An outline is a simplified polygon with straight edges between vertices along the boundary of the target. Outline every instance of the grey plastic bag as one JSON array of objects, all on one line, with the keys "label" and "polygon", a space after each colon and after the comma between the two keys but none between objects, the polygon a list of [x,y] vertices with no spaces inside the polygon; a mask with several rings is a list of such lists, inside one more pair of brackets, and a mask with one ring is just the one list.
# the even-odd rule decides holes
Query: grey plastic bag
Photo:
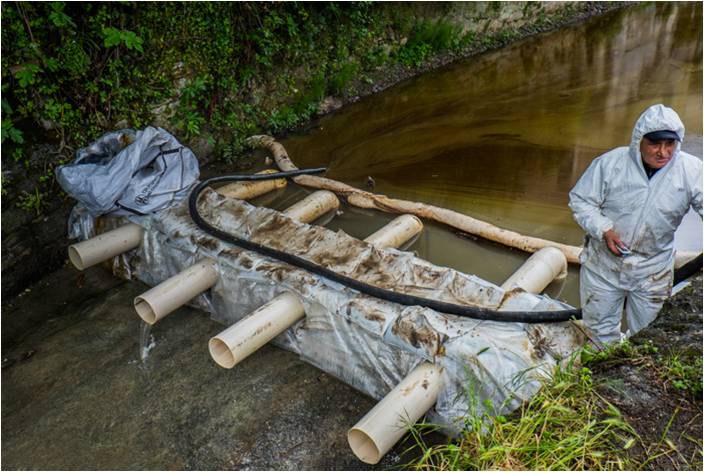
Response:
[{"label": "grey plastic bag", "polygon": [[168,208],[187,196],[192,185],[197,181],[199,174],[198,160],[191,150],[183,146],[170,134],[161,128],[148,127],[142,131],[124,130],[107,133],[87,147],[79,150],[74,161],[57,169],[57,179],[62,188],[70,195],[83,204],[90,214],[95,217],[105,214],[120,215],[147,214]]}]

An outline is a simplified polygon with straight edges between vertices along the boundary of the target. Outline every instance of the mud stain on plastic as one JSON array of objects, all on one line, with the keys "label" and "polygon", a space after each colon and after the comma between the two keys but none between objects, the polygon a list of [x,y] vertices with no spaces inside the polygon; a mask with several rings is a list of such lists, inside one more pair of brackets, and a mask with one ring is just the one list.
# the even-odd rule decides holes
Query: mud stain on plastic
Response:
[{"label": "mud stain on plastic", "polygon": [[403,388],[400,392],[403,397],[411,395],[418,384],[419,381],[416,381],[407,387]]},{"label": "mud stain on plastic", "polygon": [[238,262],[241,267],[246,271],[250,270],[254,267],[254,263],[250,257],[244,252],[240,250],[227,249],[223,252],[231,256],[238,258]]},{"label": "mud stain on plastic", "polygon": [[132,269],[129,262],[125,262],[125,261],[122,257],[118,256],[114,260],[112,267],[112,271],[114,275],[120,278],[127,280],[131,280]]},{"label": "mud stain on plastic", "polygon": [[394,278],[390,275],[379,270],[378,263],[365,258],[358,265],[353,275],[359,278],[363,278],[368,283],[383,288],[393,287]]},{"label": "mud stain on plastic", "polygon": [[218,249],[219,244],[218,240],[210,237],[200,237],[194,242],[197,244],[209,250],[214,251]]},{"label": "mud stain on plastic", "polygon": [[505,292],[499,305],[499,306],[503,306],[504,305],[510,300],[524,293],[527,293],[522,288],[518,287],[512,289]]},{"label": "mud stain on plastic", "polygon": [[555,358],[559,357],[555,352],[555,347],[553,342],[548,333],[543,332],[542,326],[537,325],[535,326],[530,326],[526,328],[526,333],[529,338],[525,340],[524,349],[536,360],[540,360],[544,359],[546,355],[550,355]]},{"label": "mud stain on plastic", "polygon": [[442,278],[442,273],[431,268],[423,265],[413,265],[413,273],[416,279],[417,285],[421,286],[425,286],[432,287],[436,285],[438,281]]},{"label": "mud stain on plastic", "polygon": [[416,349],[420,349],[431,356],[436,355],[439,351],[446,338],[444,334],[438,332],[433,329],[422,316],[409,317],[401,316],[395,321],[391,328],[392,334],[412,347]]},{"label": "mud stain on plastic", "polygon": [[386,318],[382,312],[374,310],[372,311],[366,310],[362,312],[364,316],[367,320],[378,323],[381,327],[386,323]]}]

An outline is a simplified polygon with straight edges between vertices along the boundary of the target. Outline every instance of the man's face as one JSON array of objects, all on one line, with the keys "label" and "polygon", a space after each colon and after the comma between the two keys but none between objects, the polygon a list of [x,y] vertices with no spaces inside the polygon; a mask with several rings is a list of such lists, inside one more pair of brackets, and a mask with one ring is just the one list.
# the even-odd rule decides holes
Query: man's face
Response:
[{"label": "man's face", "polygon": [[652,168],[659,169],[668,164],[672,157],[676,148],[676,140],[672,139],[666,140],[651,141],[647,138],[644,137],[641,142],[640,147],[640,151],[644,162]]},{"label": "man's face", "polygon": [[643,161],[654,169],[662,169],[671,160],[678,142],[673,139],[664,139],[657,141],[652,141],[647,138],[644,138],[640,143],[640,155],[643,156]]}]

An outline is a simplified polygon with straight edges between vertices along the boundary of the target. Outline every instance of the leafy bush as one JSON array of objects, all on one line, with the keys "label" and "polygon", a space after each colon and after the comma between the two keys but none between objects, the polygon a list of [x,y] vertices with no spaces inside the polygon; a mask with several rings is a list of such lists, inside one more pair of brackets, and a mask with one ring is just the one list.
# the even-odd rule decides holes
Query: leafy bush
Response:
[{"label": "leafy bush", "polygon": [[426,20],[421,21],[414,27],[408,40],[404,47],[399,50],[398,57],[401,62],[409,65],[420,66],[422,63],[431,53],[444,50],[451,50],[459,48],[462,44],[461,28],[450,22],[439,19],[434,21]]},{"label": "leafy bush", "polygon": [[[23,146],[22,124],[34,123],[53,133],[67,152],[122,124],[139,128],[155,121],[153,110],[172,102],[175,108],[167,124],[188,138],[203,135],[216,128],[220,135],[238,134],[256,127],[272,133],[295,125],[315,112],[315,105],[328,93],[340,93],[365,65],[349,59],[358,55],[362,63],[383,34],[382,11],[368,3],[283,4],[261,3],[63,3],[2,3],[3,80],[2,143]],[[286,87],[278,87],[279,79],[298,67],[326,71],[327,75],[299,73]]]}]

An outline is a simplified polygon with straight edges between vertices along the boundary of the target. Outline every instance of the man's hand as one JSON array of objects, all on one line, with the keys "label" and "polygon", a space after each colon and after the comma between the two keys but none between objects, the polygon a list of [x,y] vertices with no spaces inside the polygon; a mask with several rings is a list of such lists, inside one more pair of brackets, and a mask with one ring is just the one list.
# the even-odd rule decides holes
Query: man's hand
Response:
[{"label": "man's hand", "polygon": [[623,251],[630,252],[627,246],[613,230],[609,229],[610,230],[605,231],[603,235],[604,241],[606,242],[607,246],[612,253],[620,258],[625,252]]}]

